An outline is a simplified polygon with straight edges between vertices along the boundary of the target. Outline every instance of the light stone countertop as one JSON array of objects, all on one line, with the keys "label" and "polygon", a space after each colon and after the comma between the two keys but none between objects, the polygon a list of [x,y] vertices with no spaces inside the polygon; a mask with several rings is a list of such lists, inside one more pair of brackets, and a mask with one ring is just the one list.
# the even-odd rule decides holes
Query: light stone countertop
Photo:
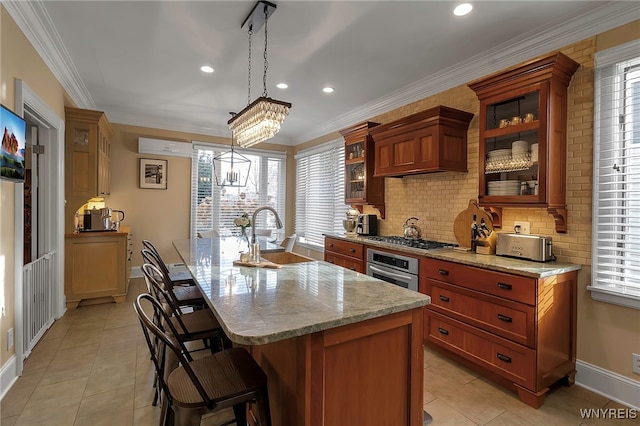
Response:
[{"label": "light stone countertop", "polygon": [[325,330],[420,307],[430,303],[430,297],[323,261],[317,261],[283,265],[281,269],[272,269],[234,266],[232,261],[237,260],[242,242],[235,238],[214,238],[173,241],[174,246],[208,300],[209,304],[228,337],[236,343],[250,345],[264,344]]},{"label": "light stone countertop", "polygon": [[458,263],[481,268],[535,278],[541,278],[573,271],[580,270],[582,265],[554,261],[546,262],[537,262],[493,255],[485,255],[449,249],[425,250],[371,240],[364,236],[347,237],[339,234],[325,234],[325,236],[353,242],[361,243],[366,245],[383,249],[390,249],[405,253]]}]

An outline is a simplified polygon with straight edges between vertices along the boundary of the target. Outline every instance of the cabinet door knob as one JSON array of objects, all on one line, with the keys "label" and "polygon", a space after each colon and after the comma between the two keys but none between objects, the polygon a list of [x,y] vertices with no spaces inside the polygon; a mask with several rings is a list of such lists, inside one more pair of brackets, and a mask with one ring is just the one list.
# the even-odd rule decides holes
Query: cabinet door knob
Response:
[{"label": "cabinet door knob", "polygon": [[356,250],[354,248],[350,248],[350,250],[348,250],[352,253],[355,253]]},{"label": "cabinet door knob", "polygon": [[449,331],[443,328],[439,327],[438,330],[441,334],[446,335],[450,334],[449,333]]},{"label": "cabinet door knob", "polygon": [[333,247],[334,246],[333,243],[329,243],[329,247]]},{"label": "cabinet door knob", "polygon": [[500,353],[497,353],[497,358],[504,362],[511,363],[512,361],[511,357],[504,355]]},{"label": "cabinet door knob", "polygon": [[512,318],[508,316],[500,314],[497,315],[497,316],[499,320],[510,323],[512,322]]},{"label": "cabinet door knob", "polygon": [[498,282],[497,285],[500,288],[506,290],[512,290],[512,286],[513,285],[509,284]]},{"label": "cabinet door knob", "polygon": [[438,273],[441,275],[445,276],[449,275],[449,271],[448,270],[440,269],[439,268]]},{"label": "cabinet door knob", "polygon": [[441,295],[440,294],[439,299],[444,302],[448,302],[450,301],[449,297],[448,297]]}]

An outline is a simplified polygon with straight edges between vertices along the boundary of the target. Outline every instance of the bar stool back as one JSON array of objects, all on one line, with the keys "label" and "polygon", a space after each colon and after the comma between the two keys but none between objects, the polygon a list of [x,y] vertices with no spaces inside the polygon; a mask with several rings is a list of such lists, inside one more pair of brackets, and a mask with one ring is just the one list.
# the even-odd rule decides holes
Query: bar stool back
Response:
[{"label": "bar stool back", "polygon": [[[270,410],[268,401],[267,378],[265,373],[245,349],[237,347],[192,360],[185,357],[186,348],[158,301],[148,294],[140,294],[134,303],[134,308],[137,314],[159,378],[162,389],[166,396],[164,400],[160,425],[170,424],[187,425],[199,425],[203,414],[222,409],[232,407],[238,425],[246,424],[246,404],[255,401],[257,406],[260,425],[271,426]],[[169,350],[179,363],[178,367],[165,376],[162,361],[162,353],[165,349]],[[164,318],[163,324],[167,324],[167,328],[163,329],[152,321],[146,313],[151,311],[142,305],[150,305],[155,312]],[[153,343],[157,337],[159,345]]]}]

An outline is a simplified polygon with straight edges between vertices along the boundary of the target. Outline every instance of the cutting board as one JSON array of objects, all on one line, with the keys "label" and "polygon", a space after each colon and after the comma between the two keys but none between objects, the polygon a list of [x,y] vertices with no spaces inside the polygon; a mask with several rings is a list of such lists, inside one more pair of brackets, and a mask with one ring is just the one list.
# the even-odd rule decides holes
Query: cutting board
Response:
[{"label": "cutting board", "polygon": [[493,226],[490,214],[477,206],[477,200],[470,200],[467,208],[458,214],[458,215],[454,221],[454,234],[460,247],[471,248],[471,228],[474,214],[476,217],[476,222],[479,226],[483,218],[488,228],[493,231]]},{"label": "cutting board", "polygon": [[271,262],[266,261],[262,261],[259,263],[243,262],[239,260],[236,260],[232,262],[234,266],[243,266],[247,267],[264,268],[279,269],[283,266],[282,265]]}]

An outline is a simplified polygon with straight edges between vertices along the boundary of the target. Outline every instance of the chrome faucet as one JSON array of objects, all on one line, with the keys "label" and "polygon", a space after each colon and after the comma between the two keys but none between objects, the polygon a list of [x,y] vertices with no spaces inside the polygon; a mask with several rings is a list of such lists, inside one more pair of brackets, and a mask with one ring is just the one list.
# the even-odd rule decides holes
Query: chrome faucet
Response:
[{"label": "chrome faucet", "polygon": [[283,227],[282,223],[275,209],[269,206],[263,206],[259,207],[253,212],[251,225],[252,229],[251,242],[256,244],[256,236],[255,232],[256,226],[256,217],[259,212],[263,210],[267,210],[271,211],[274,215],[276,220],[276,226],[279,230]]}]

